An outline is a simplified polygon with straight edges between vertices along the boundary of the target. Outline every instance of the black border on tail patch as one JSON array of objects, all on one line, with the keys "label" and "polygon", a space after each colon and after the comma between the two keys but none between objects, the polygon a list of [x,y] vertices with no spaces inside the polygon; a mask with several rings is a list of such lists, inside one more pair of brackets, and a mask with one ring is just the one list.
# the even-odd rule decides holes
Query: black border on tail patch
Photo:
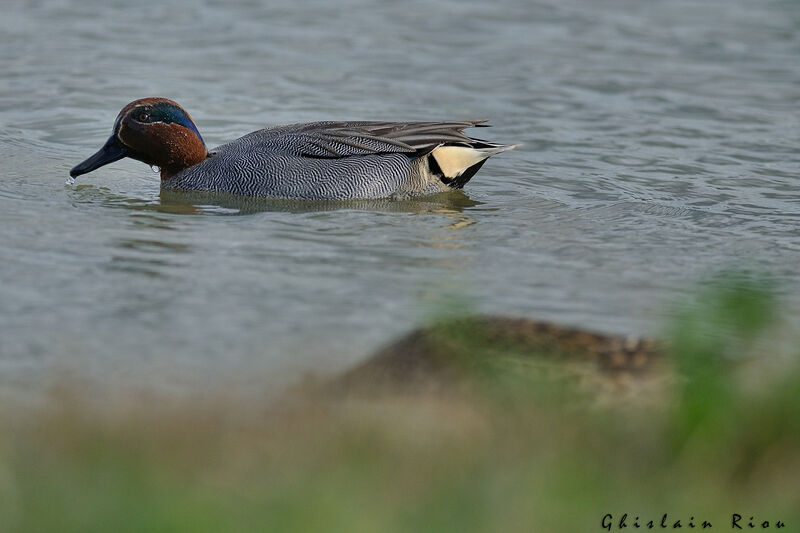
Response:
[{"label": "black border on tail patch", "polygon": [[446,177],[441,169],[441,168],[433,155],[433,150],[426,155],[428,166],[429,172],[434,175],[438,177],[442,182],[448,185],[452,180]]},{"label": "black border on tail patch", "polygon": [[457,189],[463,188],[466,184],[480,169],[488,159],[487,158],[469,167],[459,175],[452,179],[445,181],[445,184],[452,188]]}]

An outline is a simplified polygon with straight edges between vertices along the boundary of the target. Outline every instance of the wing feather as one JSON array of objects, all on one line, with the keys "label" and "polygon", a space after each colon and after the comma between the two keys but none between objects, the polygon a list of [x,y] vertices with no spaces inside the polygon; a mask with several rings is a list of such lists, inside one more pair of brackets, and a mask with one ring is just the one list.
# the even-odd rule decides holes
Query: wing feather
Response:
[{"label": "wing feather", "polygon": [[406,153],[410,155],[422,155],[443,144],[460,144],[472,146],[476,143],[489,144],[470,137],[464,134],[463,129],[486,126],[483,120],[466,120],[443,122],[323,122],[291,125],[262,130],[249,134],[259,146],[275,152],[315,158],[337,158],[382,153]]}]

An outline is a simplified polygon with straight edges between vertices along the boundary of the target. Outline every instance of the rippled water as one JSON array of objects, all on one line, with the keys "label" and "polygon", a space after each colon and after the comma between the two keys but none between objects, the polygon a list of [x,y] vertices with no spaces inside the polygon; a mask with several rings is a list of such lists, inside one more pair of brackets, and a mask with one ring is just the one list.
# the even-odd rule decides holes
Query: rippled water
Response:
[{"label": "rippled water", "polygon": [[[609,331],[651,333],[662,323],[665,302],[705,274],[733,265],[744,265],[777,278],[790,301],[800,300],[800,3],[794,0],[666,1],[617,0],[345,2],[242,3],[173,1],[145,8],[132,1],[6,1],[0,32],[0,391],[33,390],[62,372],[95,383],[122,381],[178,390],[203,387],[221,377],[239,376],[239,385],[272,390],[308,371],[330,372],[363,358],[370,350],[443,309],[464,304],[480,311],[539,317]],[[345,203],[243,202],[234,198],[159,194],[158,178],[143,164],[125,159],[64,186],[69,168],[101,147],[121,106],[131,100],[153,94],[177,99],[193,116],[210,147],[267,125],[318,119],[490,119],[496,128],[479,132],[489,139],[523,146],[492,159],[463,192],[400,202]]]}]

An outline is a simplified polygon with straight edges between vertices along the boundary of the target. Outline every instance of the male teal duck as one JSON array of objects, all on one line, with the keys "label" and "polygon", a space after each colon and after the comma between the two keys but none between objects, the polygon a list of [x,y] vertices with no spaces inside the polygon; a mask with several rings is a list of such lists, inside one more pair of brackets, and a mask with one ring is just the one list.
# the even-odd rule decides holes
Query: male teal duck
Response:
[{"label": "male teal duck", "polygon": [[98,152],[73,168],[69,174],[73,178],[125,157],[130,157],[160,169],[162,189],[224,192],[255,197],[316,199],[369,199],[434,193],[463,187],[491,155],[515,148],[468,137],[462,131],[467,128],[484,126],[483,121],[423,122],[330,121],[287,125],[258,130],[208,152],[197,127],[187,112],[175,102],[164,98],[143,98],[127,104],[116,118],[111,136]]}]

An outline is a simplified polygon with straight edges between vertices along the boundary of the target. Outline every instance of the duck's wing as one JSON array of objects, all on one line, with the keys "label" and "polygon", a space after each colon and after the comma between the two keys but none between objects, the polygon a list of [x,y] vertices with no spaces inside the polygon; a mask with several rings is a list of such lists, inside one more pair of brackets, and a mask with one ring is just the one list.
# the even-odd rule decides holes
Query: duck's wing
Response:
[{"label": "duck's wing", "polygon": [[472,127],[485,127],[484,120],[466,120],[447,122],[322,122],[291,125],[257,131],[245,137],[254,137],[260,146],[275,152],[291,155],[315,158],[335,158],[382,153],[407,153],[411,156],[422,155],[444,144],[471,146],[478,144],[494,145],[471,138],[464,134],[463,130]]}]

